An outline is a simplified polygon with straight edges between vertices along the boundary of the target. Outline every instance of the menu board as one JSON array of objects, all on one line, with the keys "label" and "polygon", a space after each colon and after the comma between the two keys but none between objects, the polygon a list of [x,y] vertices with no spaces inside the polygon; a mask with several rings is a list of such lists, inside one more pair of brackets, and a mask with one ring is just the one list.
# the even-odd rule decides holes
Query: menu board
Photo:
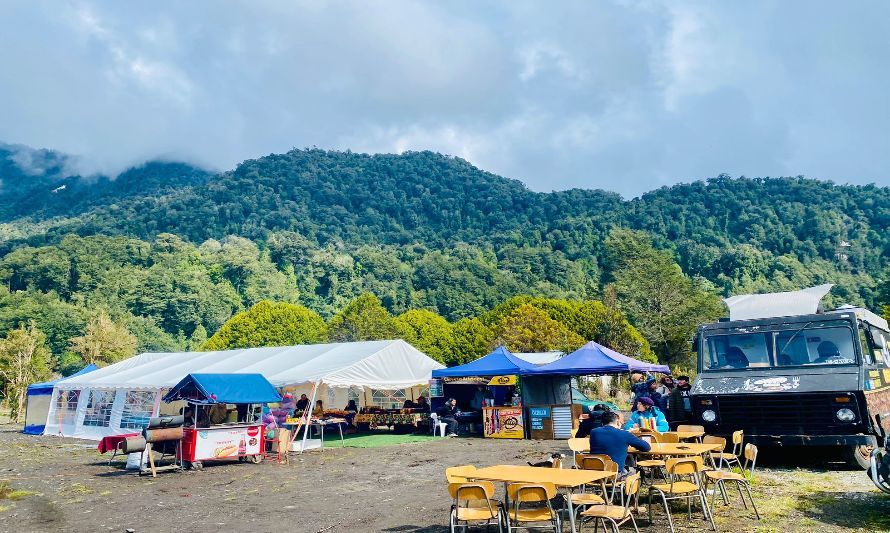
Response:
[{"label": "menu board", "polygon": [[522,407],[494,407],[490,408],[483,408],[483,415],[484,435],[488,438],[521,439],[524,438],[524,431],[522,411]]}]

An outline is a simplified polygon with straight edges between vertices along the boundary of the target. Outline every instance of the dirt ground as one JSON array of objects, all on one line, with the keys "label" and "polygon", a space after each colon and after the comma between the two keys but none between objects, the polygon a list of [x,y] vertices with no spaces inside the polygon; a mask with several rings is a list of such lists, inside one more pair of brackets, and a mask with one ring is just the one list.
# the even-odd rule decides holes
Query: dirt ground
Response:
[{"label": "dirt ground", "polygon": [[[13,491],[0,500],[0,531],[14,531],[143,532],[188,531],[315,532],[364,531],[433,533],[447,531],[449,504],[443,474],[445,467],[469,463],[481,466],[541,460],[548,452],[566,450],[564,441],[498,441],[479,439],[448,439],[371,449],[347,448],[308,452],[285,466],[272,461],[257,465],[232,463],[206,467],[202,472],[166,473],[155,479],[139,477],[107,463],[107,456],[100,456],[91,441],[21,435],[16,426],[0,426],[0,486],[5,482]],[[811,532],[890,531],[890,497],[876,491],[863,472],[825,469],[825,461],[816,458],[804,469],[775,462],[757,471],[754,494],[764,519],[755,521],[751,512],[719,506],[716,512],[719,531],[806,531]],[[688,523],[684,512],[677,512],[678,530],[710,531],[700,518]],[[666,518],[657,515],[654,525],[640,523],[643,532],[667,531]]]}]

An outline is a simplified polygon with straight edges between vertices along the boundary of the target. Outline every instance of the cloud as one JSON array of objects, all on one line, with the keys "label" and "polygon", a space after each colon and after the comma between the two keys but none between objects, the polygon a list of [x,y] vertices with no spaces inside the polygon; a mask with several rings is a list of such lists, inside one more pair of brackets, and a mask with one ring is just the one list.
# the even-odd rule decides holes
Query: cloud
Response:
[{"label": "cloud", "polygon": [[658,1],[441,3],[400,0],[385,3],[292,1],[115,3],[87,0],[56,4],[13,0],[0,4],[0,17],[8,23],[0,34],[0,140],[74,153],[83,171],[113,173],[151,158],[181,159],[216,169],[229,169],[245,158],[306,146],[378,152],[431,149],[463,157],[489,171],[524,180],[533,190],[600,187],[632,196],[659,186],[726,173],[765,176],[804,174],[842,182],[890,184],[888,138],[890,74],[883,64],[889,51],[890,5],[879,2],[819,6],[795,1],[732,3]]}]

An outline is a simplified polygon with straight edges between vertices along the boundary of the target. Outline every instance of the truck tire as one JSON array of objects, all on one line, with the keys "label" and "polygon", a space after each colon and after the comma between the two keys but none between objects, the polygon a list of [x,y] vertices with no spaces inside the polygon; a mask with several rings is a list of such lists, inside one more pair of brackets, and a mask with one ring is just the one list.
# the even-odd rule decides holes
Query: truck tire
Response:
[{"label": "truck tire", "polygon": [[847,453],[847,462],[851,468],[855,468],[864,470],[868,470],[870,467],[870,458],[873,447],[868,445],[859,445],[848,448]]}]

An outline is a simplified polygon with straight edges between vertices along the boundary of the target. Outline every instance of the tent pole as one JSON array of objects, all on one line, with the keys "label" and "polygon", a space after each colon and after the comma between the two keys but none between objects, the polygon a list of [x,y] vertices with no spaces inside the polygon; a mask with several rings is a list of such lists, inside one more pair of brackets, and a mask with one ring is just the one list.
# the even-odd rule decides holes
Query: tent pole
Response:
[{"label": "tent pole", "polygon": [[[321,382],[317,381],[314,385],[309,404],[302,415],[305,420],[304,427],[304,433],[301,446],[299,453],[301,455],[305,450],[306,443],[308,438],[308,433],[310,426],[311,413],[317,396],[317,392]],[[324,431],[323,427],[320,431]]]}]

